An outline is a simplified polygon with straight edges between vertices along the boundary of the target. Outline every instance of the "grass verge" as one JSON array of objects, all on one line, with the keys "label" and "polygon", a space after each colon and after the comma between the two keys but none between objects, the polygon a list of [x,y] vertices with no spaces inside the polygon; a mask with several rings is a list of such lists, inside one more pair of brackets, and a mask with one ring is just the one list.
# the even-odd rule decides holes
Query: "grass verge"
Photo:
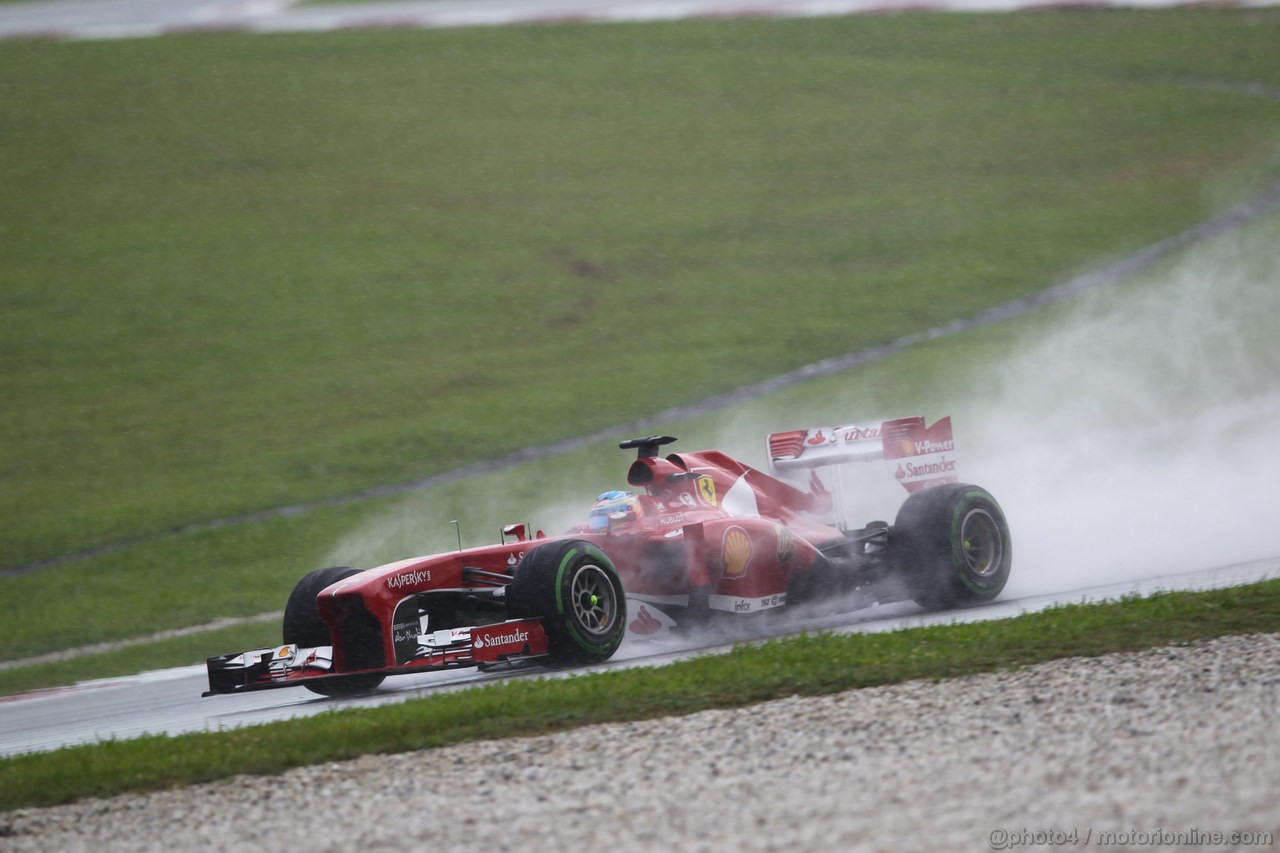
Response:
[{"label": "grass verge", "polygon": [[1240,634],[1274,632],[1280,624],[1280,579],[1208,592],[1176,592],[1090,605],[1067,605],[1006,620],[914,628],[887,633],[839,635],[825,633],[737,646],[728,655],[701,657],[659,668],[621,670],[556,680],[518,680],[371,709],[345,710],[318,717],[213,733],[119,741],[0,759],[0,809],[14,809],[222,779],[239,774],[276,774],[293,767],[372,754],[425,749],[477,739],[545,734],[579,726],[732,707],[793,695],[818,695],[921,678],[941,679],[1022,666],[1065,657],[1101,655]]},{"label": "grass verge", "polygon": [[[304,573],[324,565],[374,566],[416,554],[438,553],[456,547],[451,519],[461,520],[465,546],[495,543],[500,524],[526,520],[552,533],[578,522],[596,493],[621,486],[632,457],[606,441],[565,454],[412,494],[155,541],[91,560],[0,580],[0,593],[12,601],[41,602],[4,614],[6,630],[0,636],[0,660],[15,660],[59,650],[128,639],[225,617],[246,616],[284,607],[291,588]],[[823,382],[811,383],[726,412],[663,425],[663,431],[678,435],[683,448],[717,447],[759,465],[760,424],[794,424],[801,411],[806,422],[838,421],[874,412],[914,411],[924,399],[933,413],[950,411],[956,388],[967,387],[963,377],[979,362],[998,363],[1010,345],[1009,330],[996,327],[922,345],[891,359]],[[145,656],[149,668],[194,664],[213,654],[274,644],[279,638],[279,627],[258,625],[225,634],[205,634],[167,643],[0,672],[0,694],[68,683],[68,678],[85,679],[127,674]],[[751,427],[729,427],[736,418],[751,420]]]},{"label": "grass verge", "polygon": [[201,663],[213,654],[210,649],[238,650],[271,646],[281,638],[279,620],[272,620],[269,624],[255,623],[234,626],[152,641],[146,641],[114,650],[83,654],[67,660],[45,662],[0,670],[0,696],[153,670]]},{"label": "grass verge", "polygon": [[[1274,172],[1279,113],[1243,83],[1280,84],[1276,11],[1186,10],[983,16],[933,16],[437,33],[376,33],[0,46],[13,85],[0,119],[34,133],[0,138],[18,190],[0,199],[0,506],[10,523],[0,538],[2,565],[182,521],[381,482],[614,422],[824,355],[967,313],[1179,228]],[[3,613],[0,658],[8,660],[281,607],[296,577],[324,563],[364,565],[449,547],[448,519],[461,518],[473,545],[510,519],[543,523],[547,496],[569,495],[579,512],[595,487],[616,487],[624,462],[605,446],[426,494],[174,538],[0,582]],[[950,399],[1008,359],[1007,330],[993,329],[903,352],[891,362],[760,402],[754,422],[779,426],[891,413],[952,411]],[[208,636],[205,648],[167,644],[0,678],[9,691],[196,661],[209,654],[275,642],[274,626],[258,635]],[[668,428],[688,447],[719,446],[733,414]],[[584,363],[610,374],[604,394],[582,384]]]},{"label": "grass verge", "polygon": [[911,16],[205,37],[0,46],[6,88],[0,114],[0,157],[9,166],[0,200],[0,366],[0,567],[23,563],[198,521],[405,480],[567,435],[582,434],[946,321],[1043,288],[1066,272],[1167,236],[1247,192],[1250,181],[1275,172],[1276,106],[1246,87],[1280,85],[1276,11],[1198,10]]},{"label": "grass verge", "polygon": [[[1193,418],[1200,407],[1230,403],[1238,392],[1280,391],[1280,351],[1274,343],[1275,278],[1243,276],[1235,263],[1249,267],[1280,241],[1280,212],[1244,231],[1171,259],[1141,278],[1115,284],[1093,307],[1061,306],[1018,320],[915,346],[881,362],[793,387],[718,413],[662,425],[662,430],[680,436],[680,448],[716,447],[760,465],[760,437],[769,429],[913,412],[954,415],[970,475],[1006,500],[1005,487],[1028,483],[1021,469],[1004,470],[1005,480],[992,482],[1012,449],[1007,446],[1008,420],[1024,409],[1025,387],[992,388],[989,381],[1030,358],[1036,382],[1053,373],[1033,353],[1059,327],[1080,328],[1079,314],[1124,317],[1126,323],[1155,328],[1168,347],[1133,342],[1119,353],[1107,347],[1106,371],[1123,361],[1131,388],[1142,388],[1143,406],[1108,409],[1108,428],[1142,427],[1149,412]],[[321,565],[373,566],[410,555],[435,553],[456,547],[450,519],[460,519],[466,546],[495,542],[501,523],[526,520],[553,533],[579,521],[592,495],[621,485],[630,456],[603,442],[575,451],[404,496],[158,541],[80,564],[55,568],[0,584],[0,594],[40,605],[15,608],[5,614],[0,660],[25,658],[54,650],[141,637],[226,616],[246,616],[281,609],[295,580]],[[0,694],[199,662],[213,654],[271,645],[279,639],[279,625],[261,624],[0,672]],[[1232,311],[1196,310],[1188,320],[1199,326],[1207,315],[1217,319],[1200,335],[1150,313],[1150,301],[1160,297],[1181,305],[1187,294],[1169,286],[1213,258],[1231,258],[1231,263],[1210,262],[1214,293]],[[902,492],[887,479],[888,494],[879,495],[859,518],[892,517]],[[1006,504],[1011,515],[1039,516],[1035,495],[1022,490],[1023,500]],[[1101,403],[1085,386],[1071,386],[1074,406],[1086,410]],[[1152,466],[1166,466],[1168,448],[1152,446],[1146,456]],[[1187,351],[1190,373],[1176,367],[1167,350]],[[1210,376],[1216,398],[1193,390],[1197,378]],[[1203,372],[1200,353],[1213,353],[1214,374]],[[1277,543],[1237,559],[1280,553]],[[1236,505],[1245,493],[1234,487],[1221,498]],[[1176,450],[1183,456],[1206,453],[1195,443]],[[1071,547],[1066,527],[1053,549]],[[1154,368],[1138,369],[1137,360],[1154,357]],[[1097,372],[1077,363],[1075,378]],[[860,487],[876,485],[874,473]],[[1094,465],[1092,453],[1079,464]]]}]

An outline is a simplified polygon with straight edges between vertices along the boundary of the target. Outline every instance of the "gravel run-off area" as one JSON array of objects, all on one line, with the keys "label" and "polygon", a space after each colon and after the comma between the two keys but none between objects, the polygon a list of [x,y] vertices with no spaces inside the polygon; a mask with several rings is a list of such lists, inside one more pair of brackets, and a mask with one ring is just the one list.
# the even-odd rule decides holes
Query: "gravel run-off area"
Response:
[{"label": "gravel run-off area", "polygon": [[349,850],[778,851],[1056,849],[1280,849],[1280,635],[1259,635],[1087,659],[1069,659],[1011,671],[938,682],[919,681],[816,698],[789,698],[744,708],[580,729],[556,735],[491,741],[305,768],[274,777],[245,777],[182,789],[0,814],[0,849],[21,851],[192,850],[345,851]]}]

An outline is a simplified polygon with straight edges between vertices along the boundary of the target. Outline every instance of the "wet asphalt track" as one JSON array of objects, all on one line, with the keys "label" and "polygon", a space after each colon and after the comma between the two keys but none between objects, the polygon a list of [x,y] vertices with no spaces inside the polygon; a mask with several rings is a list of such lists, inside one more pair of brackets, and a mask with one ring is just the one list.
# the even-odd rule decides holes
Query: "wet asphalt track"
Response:
[{"label": "wet asphalt track", "polygon": [[[126,739],[149,733],[173,734],[238,727],[316,714],[339,708],[375,706],[419,697],[435,691],[458,688],[510,677],[572,677],[532,668],[519,674],[482,673],[469,669],[388,679],[374,694],[342,700],[320,698],[299,687],[230,696],[200,697],[206,685],[203,667],[195,666],[0,698],[0,755],[46,750],[109,738]],[[877,607],[838,616],[796,622],[786,633],[829,629],[840,633],[884,631],[919,625],[1006,618],[1060,604],[1103,600],[1167,590],[1198,590],[1233,586],[1280,575],[1280,557],[1178,575],[1156,575],[1141,580],[996,601],[988,605],[961,611],[927,614],[906,603]],[[719,638],[704,638],[700,641],[683,643],[626,643],[613,661],[587,671],[639,666],[656,666],[701,654],[721,653],[732,647]]]}]

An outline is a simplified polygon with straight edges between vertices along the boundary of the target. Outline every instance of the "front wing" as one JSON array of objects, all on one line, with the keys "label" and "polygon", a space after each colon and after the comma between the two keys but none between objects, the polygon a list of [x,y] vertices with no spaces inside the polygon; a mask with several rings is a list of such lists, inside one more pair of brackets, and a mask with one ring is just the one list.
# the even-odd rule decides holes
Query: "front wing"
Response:
[{"label": "front wing", "polygon": [[454,668],[492,665],[508,661],[533,660],[547,655],[547,638],[540,619],[521,619],[483,626],[447,629],[419,635],[416,653],[407,660],[392,666],[337,672],[333,670],[333,650],[330,645],[311,648],[288,644],[272,648],[253,650],[207,658],[209,688],[202,696],[238,693],[299,685],[363,674],[397,675],[435,671]]}]

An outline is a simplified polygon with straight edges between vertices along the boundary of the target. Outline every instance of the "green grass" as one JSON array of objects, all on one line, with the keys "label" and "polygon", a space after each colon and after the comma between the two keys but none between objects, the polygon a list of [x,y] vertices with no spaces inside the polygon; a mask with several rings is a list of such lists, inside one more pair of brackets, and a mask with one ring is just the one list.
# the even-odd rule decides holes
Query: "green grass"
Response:
[{"label": "green grass", "polygon": [[[466,546],[496,541],[500,523],[528,520],[554,533],[579,520],[592,494],[619,486],[628,457],[606,441],[580,450],[409,495],[151,543],[91,561],[5,580],[14,601],[39,601],[41,605],[8,612],[2,648],[11,659],[62,648],[138,636],[226,616],[243,616],[281,608],[296,578],[317,565],[370,565],[455,547],[450,519],[461,519]],[[759,465],[760,435],[767,429],[897,413],[953,414],[970,462],[976,433],[991,432],[992,406],[1007,398],[992,380],[1026,358],[1026,342],[1051,339],[1056,327],[1074,324],[1085,306],[1067,305],[1006,323],[913,347],[879,363],[786,389],[718,413],[662,426],[686,447],[720,447]],[[1147,341],[1153,364],[1139,372],[1129,351],[1117,355],[1144,393],[1094,426],[1145,425],[1153,406],[1163,417],[1196,416],[1186,405],[1208,399],[1192,380],[1209,377],[1228,405],[1237,393],[1257,393],[1276,388],[1280,356],[1270,321],[1276,301],[1274,286],[1261,278],[1262,293],[1235,278],[1232,268],[1262,259],[1280,236],[1280,215],[1273,215],[1251,228],[1171,258],[1139,279],[1118,283],[1089,303],[1087,314],[1101,311],[1160,328],[1158,318],[1133,316],[1134,298],[1183,298],[1166,287],[1189,267],[1214,257],[1216,299],[1234,306],[1229,312],[1209,312],[1214,324],[1227,329],[1238,359],[1215,357],[1219,370],[1206,375],[1197,356],[1191,374],[1171,369],[1167,354]],[[273,623],[200,638],[85,657],[72,662],[0,672],[0,693],[127,673],[144,658],[152,666],[190,665],[211,654],[272,644],[280,638]],[[1180,352],[1205,353],[1222,344],[1220,332],[1191,337],[1175,329],[1165,333]],[[1090,412],[1099,401],[1080,388],[1072,406]],[[897,503],[888,503],[882,509],[890,518]],[[998,448],[988,449],[997,460],[1006,454]],[[1071,429],[1075,419],[1064,419],[1060,428]],[[1017,573],[1037,571],[1030,562]],[[1035,510],[1011,505],[1010,512]]]},{"label": "green grass", "polygon": [[1194,86],[1196,80],[1280,84],[1276,12],[1182,11],[935,16],[164,39],[93,43],[0,45],[6,89],[0,112],[7,189],[0,199],[0,491],[0,564],[11,565],[185,523],[412,478],[545,440],[587,432],[952,318],[1040,288],[1067,272],[1170,234],[1276,172],[1277,108],[1266,99]]},{"label": "green grass", "polygon": [[238,774],[275,774],[292,767],[373,754],[432,748],[474,739],[545,734],[576,726],[735,707],[793,695],[812,696],[915,679],[941,679],[1022,666],[1069,656],[1092,656],[1239,634],[1274,632],[1280,621],[1280,579],[1242,587],[1198,593],[1178,592],[1093,605],[1068,605],[1007,620],[915,628],[886,633],[842,635],[820,634],[739,646],[727,655],[702,657],[654,669],[628,669],[555,680],[514,680],[373,709],[345,710],[310,718],[220,732],[119,741],[0,759],[0,809],[52,805],[77,799],[222,779]]},{"label": "green grass", "polygon": [[[555,533],[579,521],[593,495],[621,484],[628,458],[608,441],[568,453],[414,494],[160,540],[87,561],[0,580],[6,600],[40,602],[38,607],[13,608],[4,614],[5,631],[0,634],[0,659],[18,659],[57,650],[148,635],[157,631],[282,609],[295,582],[310,569],[323,565],[371,566],[416,554],[432,553],[457,547],[449,520],[460,519],[466,546],[495,542],[502,523],[526,520]],[[720,447],[756,461],[761,433],[755,426],[739,431],[726,426],[739,418],[753,423],[793,424],[786,412],[803,412],[803,423],[833,421],[874,412],[914,411],[923,399],[932,413],[950,411],[976,363],[999,363],[1014,340],[1006,327],[997,327],[919,346],[883,362],[821,382],[787,390],[727,412],[664,425],[662,430],[680,436],[680,447]],[[149,667],[191,664],[216,653],[274,644],[279,638],[278,625],[255,625],[224,636],[191,637],[182,641],[0,672],[0,694],[131,672],[147,649],[152,652]]]},{"label": "green grass", "polygon": [[270,624],[253,623],[136,644],[115,650],[79,655],[70,659],[0,670],[0,696],[165,668],[197,664],[216,653],[214,649],[233,650],[268,647],[280,640],[280,626],[274,619]]},{"label": "green grass", "polygon": [[[154,542],[93,560],[3,581],[9,600],[40,603],[7,611],[0,648],[9,660],[65,648],[149,635],[156,631],[281,609],[295,580],[319,565],[369,565],[455,547],[450,519],[461,519],[466,546],[496,542],[500,523],[526,520],[555,533],[580,520],[590,496],[620,484],[627,457],[606,441],[580,450],[409,495]],[[1025,357],[1024,342],[1050,339],[1056,326],[1073,324],[1081,306],[1067,305],[1003,324],[914,347],[876,364],[784,390],[719,413],[662,426],[681,438],[680,447],[720,447],[757,464],[763,430],[896,413],[954,414],[966,450],[975,450],[973,433],[989,431],[992,405],[1003,396],[991,380]],[[1153,365],[1129,378],[1145,388],[1141,397],[1094,426],[1144,425],[1152,406],[1166,417],[1196,414],[1184,406],[1207,398],[1190,380],[1209,376],[1228,404],[1236,393],[1257,393],[1276,388],[1280,357],[1269,318],[1276,303],[1275,290],[1260,292],[1235,279],[1230,268],[1262,258],[1280,235],[1280,215],[1274,215],[1250,229],[1170,259],[1140,279],[1115,284],[1090,310],[1130,317],[1137,324],[1160,321],[1132,317],[1132,299],[1166,293],[1167,281],[1197,259],[1217,258],[1216,298],[1235,307],[1229,312],[1212,312],[1213,324],[1227,324],[1231,345],[1247,363],[1219,356],[1217,373],[1170,371],[1166,353],[1150,349]],[[132,672],[140,668],[191,664],[213,654],[277,643],[278,624],[258,624],[228,631],[0,672],[0,694]],[[1203,353],[1223,343],[1210,333],[1209,340],[1170,331],[1179,352]],[[1088,394],[1076,394],[1073,406],[1089,410],[1099,402]],[[1134,374],[1133,353],[1118,355]],[[881,508],[891,518],[896,502]],[[1030,563],[1017,572],[1037,571]]]},{"label": "green grass", "polygon": [[[459,32],[208,38],[70,45],[0,44],[10,95],[0,102],[0,142],[19,192],[0,194],[0,488],[4,564],[219,514],[413,477],[515,447],[589,430],[975,310],[1171,232],[1274,176],[1280,112],[1266,99],[1197,87],[1203,81],[1280,83],[1275,12],[1184,12],[949,16]],[[368,564],[451,547],[450,518],[462,519],[469,545],[493,540],[499,522],[529,519],[552,528],[547,493],[580,509],[593,491],[618,484],[619,452],[605,445],[421,494],[147,543],[93,560],[0,580],[0,661],[280,608],[297,577],[320,564]],[[665,425],[683,444],[758,453],[759,422],[776,426],[892,412],[947,412],[1046,317],[916,347],[887,362],[707,418]],[[275,626],[0,673],[4,692],[197,661],[209,654],[276,642]]]},{"label": "green grass", "polygon": [[[13,658],[64,647],[151,634],[157,630],[204,623],[219,615],[248,615],[281,608],[296,577],[318,565],[374,565],[408,555],[454,548],[451,518],[461,519],[467,546],[496,541],[499,522],[529,520],[554,532],[579,519],[591,494],[620,484],[627,457],[605,442],[573,452],[402,497],[154,543],[80,565],[49,570],[9,584],[16,600],[42,603],[7,613],[7,650]],[[1249,228],[1168,259],[1138,279],[1117,283],[1085,305],[1064,305],[1007,323],[915,347],[879,363],[789,388],[722,412],[662,427],[681,437],[681,446],[719,446],[757,463],[761,430],[815,423],[833,423],[873,413],[952,413],[969,463],[974,435],[989,430],[993,401],[1007,399],[988,380],[1026,356],[1023,342],[1051,340],[1057,328],[1078,326],[1079,315],[1118,315],[1138,324],[1159,323],[1159,317],[1134,316],[1135,299],[1184,299],[1168,285],[1207,260],[1215,272],[1214,299],[1235,307],[1196,315],[1228,331],[1235,358],[1215,356],[1216,371],[1204,375],[1199,356],[1223,345],[1222,331],[1190,336],[1170,329],[1161,332],[1198,365],[1190,371],[1170,370],[1169,353],[1144,343],[1152,364],[1139,370],[1130,352],[1122,355],[1130,381],[1145,388],[1141,398],[1095,427],[1144,426],[1153,406],[1162,418],[1195,417],[1199,411],[1185,406],[1213,403],[1194,382],[1209,380],[1225,404],[1279,388],[1280,356],[1271,322],[1277,302],[1273,279],[1237,280],[1237,272],[1267,258],[1280,234],[1280,213]],[[268,622],[79,657],[72,660],[0,671],[0,694],[198,662],[212,654],[271,645],[279,640],[279,624]],[[1072,406],[1088,410],[1099,402],[1088,394],[1077,394]],[[1145,452],[1159,455],[1187,452],[1155,445]],[[1037,572],[1035,562],[1023,562],[1015,575]],[[1009,512],[1035,512],[1034,508],[1007,505]],[[997,460],[1005,449],[989,449]]]},{"label": "green grass", "polygon": [[[39,607],[16,608],[4,614],[5,631],[0,636],[0,659],[17,659],[57,650],[147,635],[164,629],[203,624],[222,616],[244,616],[281,609],[300,575],[320,565],[372,566],[410,555],[443,551],[456,547],[450,519],[460,519],[466,546],[493,543],[502,523],[527,520],[556,533],[579,520],[592,496],[620,484],[628,457],[604,441],[573,452],[415,494],[161,540],[91,560],[0,580],[8,601],[40,601]],[[1005,330],[984,330],[957,340],[933,342],[883,363],[808,389],[796,389],[727,413],[664,425],[686,448],[719,446],[756,456],[759,430],[736,437],[741,446],[725,441],[725,420],[751,413],[757,405],[805,411],[805,421],[850,416],[837,400],[876,400],[881,412],[914,409],[912,400],[931,399],[930,408],[941,407],[981,349],[996,353],[1010,344]],[[143,649],[131,650],[0,672],[0,693],[131,672]],[[151,667],[190,664],[217,653],[278,642],[278,626],[256,624],[224,639],[213,635],[152,647]]]}]

